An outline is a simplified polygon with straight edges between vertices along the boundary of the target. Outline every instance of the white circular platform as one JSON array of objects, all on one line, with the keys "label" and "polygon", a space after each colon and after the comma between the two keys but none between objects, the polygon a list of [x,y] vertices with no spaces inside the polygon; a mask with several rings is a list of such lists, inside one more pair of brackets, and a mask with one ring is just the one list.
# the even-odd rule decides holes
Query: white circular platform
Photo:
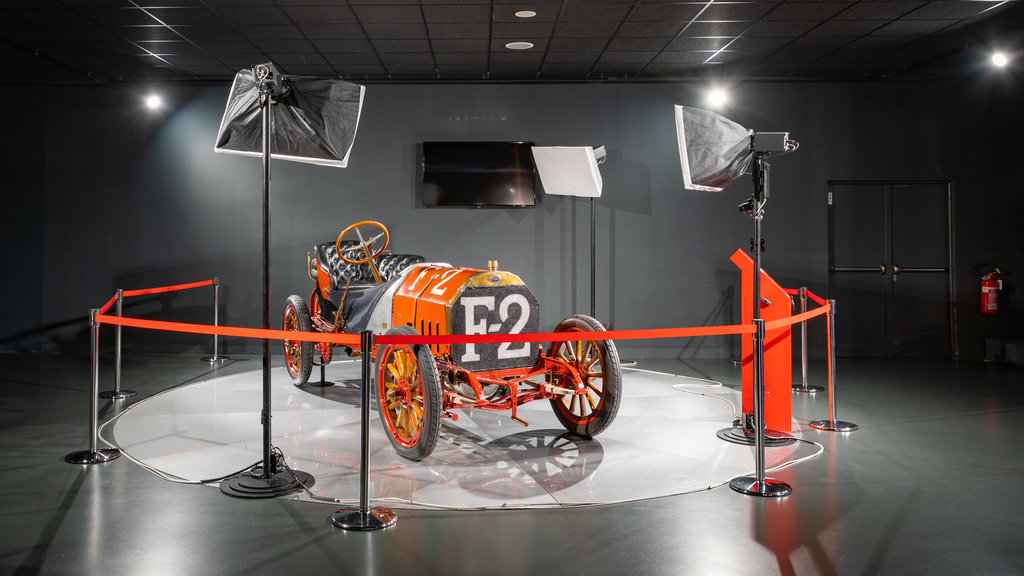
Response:
[{"label": "white circular platform", "polygon": [[[519,407],[518,416],[530,423],[527,428],[513,421],[508,412],[462,411],[457,422],[445,421],[436,450],[422,462],[407,461],[392,450],[376,411],[370,414],[370,498],[376,503],[390,506],[460,508],[564,506],[637,500],[708,489],[725,484],[734,476],[753,473],[754,448],[722,441],[715,434],[733,423],[739,392],[695,379],[623,368],[623,397],[617,419],[597,439],[585,440],[569,437],[557,421],[548,402],[540,401]],[[262,460],[262,375],[259,370],[186,385],[135,403],[112,423],[112,442],[131,458],[167,476],[192,481],[216,480]],[[282,367],[272,370],[272,443],[283,452],[290,467],[310,474],[316,479],[310,494],[299,493],[299,499],[359,500],[359,362],[347,361],[327,365],[326,378],[333,386],[293,385]],[[815,453],[814,446],[800,443],[766,450],[767,468]],[[313,370],[313,380],[319,380],[319,369]]]}]

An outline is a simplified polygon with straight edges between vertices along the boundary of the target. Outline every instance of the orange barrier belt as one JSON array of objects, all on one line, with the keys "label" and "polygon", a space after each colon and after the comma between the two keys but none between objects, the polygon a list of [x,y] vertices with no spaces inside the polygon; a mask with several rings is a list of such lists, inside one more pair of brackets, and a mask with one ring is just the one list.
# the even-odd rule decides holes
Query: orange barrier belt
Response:
[{"label": "orange barrier belt", "polygon": [[[581,332],[507,334],[414,336],[383,335],[374,337],[376,342],[382,344],[422,344],[546,342],[603,339],[644,339],[741,334],[752,334],[755,330],[754,325],[730,325],[695,328],[678,328]],[[360,344],[360,335],[259,329],[225,326],[218,326],[140,319],[100,314],[96,316],[96,322],[128,327],[213,335],[316,342],[325,342],[349,345]]]},{"label": "orange barrier belt", "polygon": [[574,332],[468,335],[438,335],[434,336],[416,335],[401,336],[397,335],[387,335],[375,336],[374,341],[381,344],[437,344],[527,342],[548,342],[604,339],[619,340],[705,336],[755,333],[754,325],[728,325],[708,327],[622,330]]},{"label": "orange barrier belt", "polygon": [[832,308],[827,302],[825,305],[814,310],[777,320],[769,321],[765,322],[765,329],[768,331],[792,325],[826,313]]},{"label": "orange barrier belt", "polygon": [[112,306],[116,303],[117,299],[117,295],[115,294],[103,307],[99,309],[99,314],[105,314],[110,308]]},{"label": "orange barrier belt", "polygon": [[123,296],[127,297],[160,293],[184,290],[206,286],[214,284],[215,279],[208,280],[185,284],[145,289],[132,290],[128,291],[123,291]]},{"label": "orange barrier belt", "polygon": [[314,332],[305,332],[207,325],[140,319],[107,315],[96,315],[96,321],[102,324],[109,324],[130,327],[200,334],[243,337],[265,339],[319,342],[326,342],[349,345],[358,345],[360,341],[360,335],[340,334],[329,334]]}]

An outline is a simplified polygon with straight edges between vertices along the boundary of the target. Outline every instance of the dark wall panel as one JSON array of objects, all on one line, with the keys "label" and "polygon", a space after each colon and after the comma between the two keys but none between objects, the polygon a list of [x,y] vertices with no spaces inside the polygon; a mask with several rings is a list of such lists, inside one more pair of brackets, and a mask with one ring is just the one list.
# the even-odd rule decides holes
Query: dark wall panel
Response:
[{"label": "dark wall panel", "polygon": [[[565,315],[589,310],[589,209],[586,201],[541,195],[539,205],[528,209],[424,209],[418,201],[418,144],[425,140],[531,140],[543,145],[605,145],[604,194],[597,202],[598,317],[620,329],[732,323],[738,321],[738,275],[727,256],[750,243],[751,225],[735,208],[751,191],[746,177],[719,194],[682,190],[672,104],[701,105],[697,85],[368,85],[362,120],[348,169],[273,162],[272,287],[275,304],[294,292],[307,297],[312,284],[305,275],[305,253],[314,243],[334,238],[348,223],[375,218],[392,228],[394,251],[421,253],[429,259],[483,267],[490,258],[525,278],[542,304],[541,329],[551,329]],[[36,216],[45,266],[27,282],[45,303],[39,318],[45,348],[83,346],[86,333],[83,320],[89,308],[102,305],[118,287],[127,289],[220,277],[224,324],[258,326],[260,315],[260,161],[212,153],[213,144],[227,92],[225,87],[177,88],[164,112],[153,115],[141,109],[132,91],[103,88],[47,90],[40,106],[45,114],[44,175],[27,168],[19,177],[27,187],[45,191],[45,217]],[[1022,124],[1013,91],[981,90],[977,84],[759,84],[742,87],[725,115],[756,130],[788,130],[802,144],[799,152],[773,160],[773,187],[765,221],[766,269],[786,286],[806,285],[823,295],[827,284],[826,182],[831,179],[952,179],[957,186],[958,250],[963,350],[979,357],[984,336],[1008,336],[1022,323],[1020,297],[1009,298],[1009,312],[994,319],[974,317],[977,287],[970,270],[975,261],[996,261],[1012,270],[1021,268],[1021,235],[1008,208],[1019,190],[1006,168],[1017,162],[1009,145]],[[130,302],[129,315],[199,322],[212,320],[209,289]],[[620,343],[623,355],[734,355],[735,338]],[[125,345],[151,350],[208,352],[209,338],[129,331]],[[257,352],[257,344],[228,338],[227,353]],[[1002,227],[983,238],[974,230]]]}]

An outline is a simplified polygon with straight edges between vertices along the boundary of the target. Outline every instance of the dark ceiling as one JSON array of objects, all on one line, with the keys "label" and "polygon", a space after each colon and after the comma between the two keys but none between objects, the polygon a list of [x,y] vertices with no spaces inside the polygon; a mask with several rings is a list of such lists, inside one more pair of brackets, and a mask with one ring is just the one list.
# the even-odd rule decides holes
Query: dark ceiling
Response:
[{"label": "dark ceiling", "polygon": [[[813,1],[493,0],[0,0],[0,62],[3,66],[2,83],[65,84],[157,82],[186,83],[229,81],[237,70],[271,60],[286,74],[337,75],[359,81],[556,81],[659,80],[716,77],[759,79],[817,80],[942,77],[969,74],[983,66],[990,50],[1000,48],[1012,54],[1024,36],[1024,2],[1016,0],[873,1]],[[513,41],[531,42],[532,49],[517,51],[505,47]],[[537,13],[532,19],[515,16],[523,9]]]}]

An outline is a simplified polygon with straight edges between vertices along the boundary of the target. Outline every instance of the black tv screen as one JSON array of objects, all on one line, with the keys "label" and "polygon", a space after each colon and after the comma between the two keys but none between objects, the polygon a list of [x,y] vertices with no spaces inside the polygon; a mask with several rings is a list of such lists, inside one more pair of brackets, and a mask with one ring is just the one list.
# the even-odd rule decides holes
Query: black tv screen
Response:
[{"label": "black tv screen", "polygon": [[423,142],[422,181],[424,206],[472,207],[501,206],[531,206],[535,204],[535,192],[536,170],[531,152],[532,142]]}]

